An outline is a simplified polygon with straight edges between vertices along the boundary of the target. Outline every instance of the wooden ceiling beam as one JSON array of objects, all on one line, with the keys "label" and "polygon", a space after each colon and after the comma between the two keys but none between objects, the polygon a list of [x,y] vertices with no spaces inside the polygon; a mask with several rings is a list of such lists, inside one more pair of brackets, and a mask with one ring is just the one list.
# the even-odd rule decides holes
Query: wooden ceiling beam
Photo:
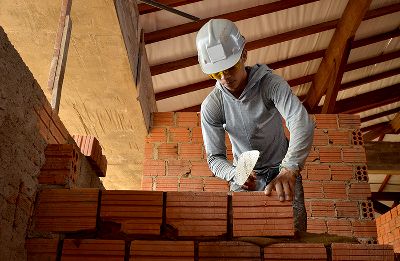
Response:
[{"label": "wooden ceiling beam", "polygon": [[197,31],[212,18],[220,18],[227,19],[233,21],[233,22],[250,18],[276,12],[283,10],[301,5],[318,1],[319,0],[293,0],[289,1],[283,0],[278,1],[241,10],[220,15],[199,20],[199,21],[183,24],[172,27],[159,30],[151,32],[145,34],[145,40],[146,44],[150,44],[156,42],[165,40],[186,34],[192,33]]},{"label": "wooden ceiling beam", "polygon": [[[268,37],[262,39],[247,43],[246,49],[251,50],[272,45],[278,43],[291,40],[332,29],[336,28],[339,19],[334,20],[294,30],[284,33]],[[192,56],[178,60],[150,66],[151,74],[152,76],[180,69],[198,64],[197,56]],[[280,68],[305,61],[323,57],[326,49],[295,57],[269,64],[271,68],[276,69],[272,66],[278,66],[275,68]],[[352,48],[356,48],[392,38],[400,35],[400,29],[396,29],[389,32],[362,39],[357,40],[352,43]],[[381,10],[380,12],[373,10],[366,14],[364,18],[369,18],[370,19],[382,14]],[[391,12],[400,11],[400,6],[393,5],[388,7]]]},{"label": "wooden ceiling beam", "polygon": [[349,71],[358,69],[364,67],[372,65],[390,60],[395,59],[400,57],[400,50],[397,50],[392,52],[380,55],[367,59],[360,61],[354,62],[350,64],[347,65],[345,69],[346,72]]},{"label": "wooden ceiling beam", "polygon": [[400,192],[371,192],[371,197],[369,197],[373,200],[377,200],[390,201],[398,200],[400,197]]},{"label": "wooden ceiling beam", "polygon": [[400,67],[391,70],[380,73],[353,81],[345,83],[341,85],[341,90],[349,89],[354,87],[369,83],[400,74]]},{"label": "wooden ceiling beam", "polygon": [[[157,0],[157,2],[171,7],[175,7],[193,3],[196,2],[203,1],[201,0],[161,0]],[[141,15],[158,11],[160,11],[160,9],[149,5],[144,3],[139,3],[138,6],[139,14]]]},{"label": "wooden ceiling beam", "polygon": [[397,113],[393,119],[392,119],[390,123],[395,133],[399,133],[400,129],[400,113]]},{"label": "wooden ceiling beam", "polygon": [[[378,142],[370,141],[365,140],[366,133],[364,136],[364,146],[366,154],[367,163],[368,169],[372,173],[379,173],[383,174],[390,173],[400,173],[400,165],[398,164],[400,160],[400,142],[392,142],[376,141]],[[388,181],[387,177],[378,191],[382,191],[385,185]]]},{"label": "wooden ceiling beam", "polygon": [[379,118],[390,115],[395,113],[400,112],[400,107],[398,107],[396,108],[379,113],[375,114],[365,117],[361,118],[361,123],[365,122]]},{"label": "wooden ceiling beam", "polygon": [[365,93],[352,97],[338,101],[337,101],[334,113],[345,113],[352,114],[357,113],[389,104],[400,100],[400,83],[391,86],[372,91]]},{"label": "wooden ceiling beam", "polygon": [[[338,92],[338,89],[342,78],[344,65],[347,61],[346,52],[349,53],[349,49],[350,41],[353,37],[369,7],[372,0],[364,0],[360,1],[349,1],[338,24],[322,61],[314,78],[305,101],[304,104],[310,111],[317,107],[323,95],[327,93],[326,98],[328,103],[333,103],[333,106],[336,100],[336,95],[330,95]],[[322,108],[326,111],[329,109],[332,114],[334,108],[330,105]]]},{"label": "wooden ceiling beam", "polygon": [[389,181],[391,177],[391,175],[386,175],[378,190],[378,192],[382,192],[386,186]]},{"label": "wooden ceiling beam", "polygon": [[369,129],[368,130],[364,135],[363,133],[363,138],[364,142],[369,142],[379,137],[384,134],[389,134],[393,133],[393,129],[391,127],[389,122],[384,122],[382,123],[366,127],[361,129],[362,131],[365,130]]}]

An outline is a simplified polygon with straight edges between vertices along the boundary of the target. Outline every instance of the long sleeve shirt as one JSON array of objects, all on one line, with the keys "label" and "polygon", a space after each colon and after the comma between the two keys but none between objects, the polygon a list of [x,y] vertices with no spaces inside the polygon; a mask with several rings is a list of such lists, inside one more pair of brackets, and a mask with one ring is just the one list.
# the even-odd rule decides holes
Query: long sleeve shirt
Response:
[{"label": "long sleeve shirt", "polygon": [[[303,105],[293,93],[285,80],[271,71],[266,65],[256,65],[251,68],[246,86],[238,99],[218,82],[215,87],[202,103],[201,110],[201,124],[208,165],[215,176],[230,181],[234,181],[235,173],[235,163],[241,153],[251,150],[260,150],[260,156],[254,170],[261,173],[271,167],[281,166],[294,170],[298,170],[302,168],[311,148],[314,128],[314,124]],[[232,146],[234,160],[233,164],[226,159],[225,131],[228,133]],[[285,120],[290,133],[290,141],[288,142],[284,134],[281,115]]]}]

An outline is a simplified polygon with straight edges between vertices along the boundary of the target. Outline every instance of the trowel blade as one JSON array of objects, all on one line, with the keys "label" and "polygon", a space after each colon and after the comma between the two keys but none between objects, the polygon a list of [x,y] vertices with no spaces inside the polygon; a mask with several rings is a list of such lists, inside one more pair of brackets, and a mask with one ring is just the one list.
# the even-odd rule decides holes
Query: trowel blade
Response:
[{"label": "trowel blade", "polygon": [[235,183],[236,183],[241,186],[242,185],[246,182],[249,176],[254,168],[259,157],[260,152],[257,150],[250,150],[252,151],[247,151],[241,154],[238,158],[237,164],[236,166]]}]

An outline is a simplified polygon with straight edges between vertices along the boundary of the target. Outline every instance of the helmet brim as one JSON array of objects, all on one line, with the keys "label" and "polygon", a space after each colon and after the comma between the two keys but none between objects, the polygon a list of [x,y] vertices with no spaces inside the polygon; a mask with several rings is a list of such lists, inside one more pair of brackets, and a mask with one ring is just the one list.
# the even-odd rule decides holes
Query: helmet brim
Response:
[{"label": "helmet brim", "polygon": [[211,74],[223,71],[232,67],[238,62],[241,57],[243,51],[243,47],[242,46],[242,50],[239,52],[230,56],[226,59],[213,63],[206,63],[208,64],[199,63],[203,72],[206,74]]}]

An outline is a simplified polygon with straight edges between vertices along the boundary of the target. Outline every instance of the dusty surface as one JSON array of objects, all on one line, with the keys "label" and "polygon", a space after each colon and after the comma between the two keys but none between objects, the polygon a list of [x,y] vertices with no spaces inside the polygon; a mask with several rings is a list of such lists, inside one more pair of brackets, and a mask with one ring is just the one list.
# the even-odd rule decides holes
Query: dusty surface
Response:
[{"label": "dusty surface", "polygon": [[[108,160],[108,167],[107,176],[103,181],[106,189],[136,189],[140,188],[144,142],[146,131],[140,107],[136,99],[137,95],[136,88],[132,78],[127,57],[114,6],[113,0],[74,0],[72,4],[71,16],[72,22],[72,33],[62,93],[60,112],[60,117],[71,134],[90,134],[98,137]],[[0,23],[49,99],[50,93],[47,89],[47,82],[59,17],[61,1],[43,0],[3,0],[0,12]]]}]

